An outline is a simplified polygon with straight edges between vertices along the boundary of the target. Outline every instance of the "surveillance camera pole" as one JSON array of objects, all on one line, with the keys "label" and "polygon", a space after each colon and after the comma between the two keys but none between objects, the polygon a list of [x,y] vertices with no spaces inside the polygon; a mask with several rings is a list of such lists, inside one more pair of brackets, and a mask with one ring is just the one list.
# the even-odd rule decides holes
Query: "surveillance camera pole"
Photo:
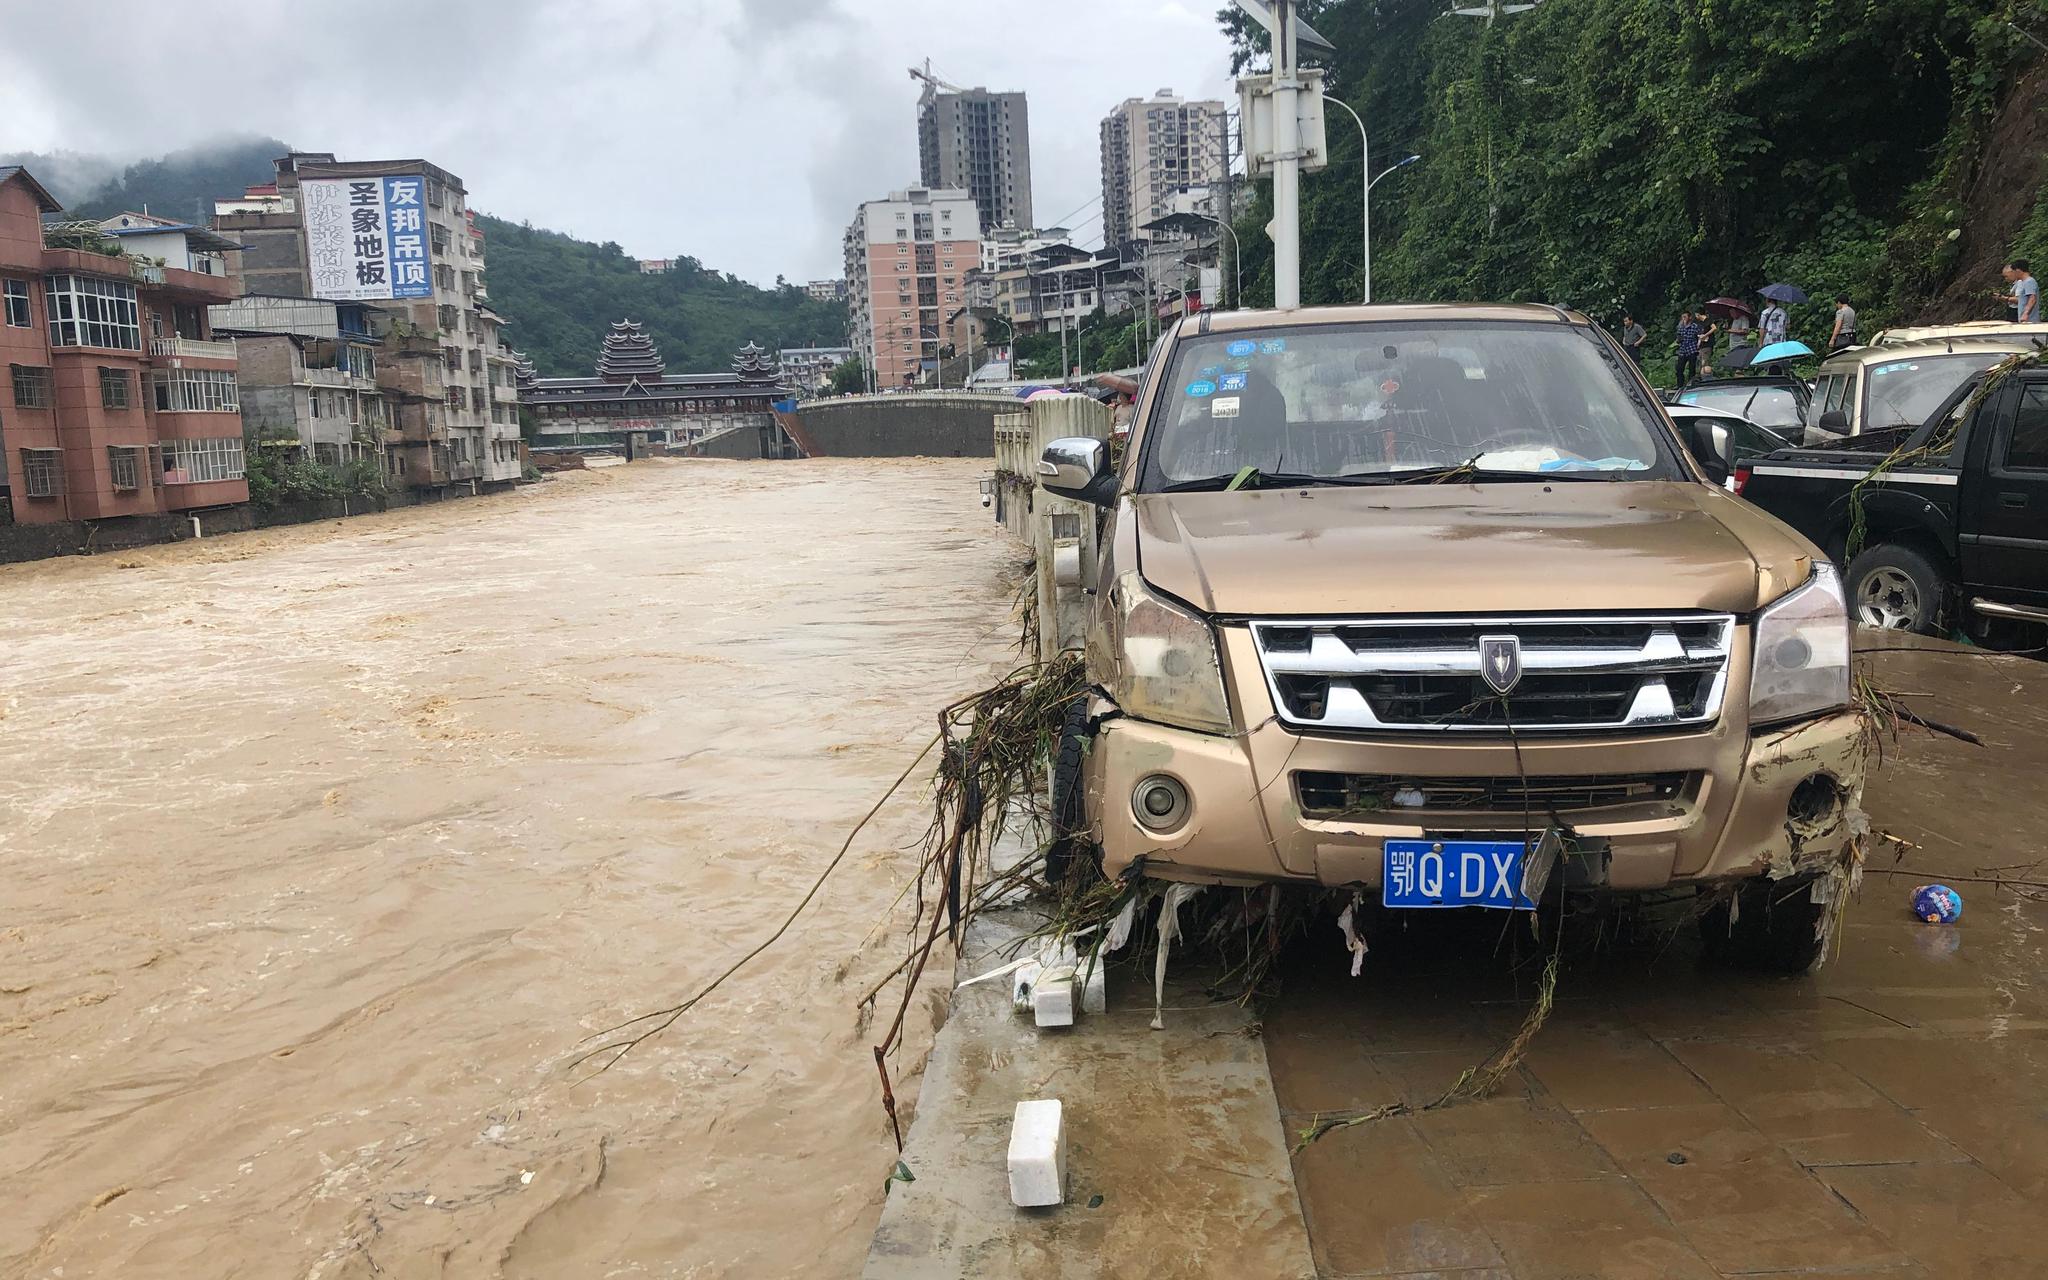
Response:
[{"label": "surveillance camera pole", "polygon": [[1300,177],[1294,0],[1273,0],[1273,93],[1275,161],[1273,184],[1274,220],[1275,307],[1281,309],[1297,308],[1300,304],[1299,193]]}]

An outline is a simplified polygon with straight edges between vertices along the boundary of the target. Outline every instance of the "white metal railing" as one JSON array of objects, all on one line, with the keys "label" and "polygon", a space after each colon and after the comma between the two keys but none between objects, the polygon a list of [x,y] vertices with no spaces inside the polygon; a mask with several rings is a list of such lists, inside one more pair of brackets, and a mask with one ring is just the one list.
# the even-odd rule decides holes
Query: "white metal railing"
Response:
[{"label": "white metal railing", "polygon": [[233,339],[219,341],[198,340],[179,337],[157,337],[151,339],[151,355],[158,357],[184,357],[234,359],[238,355]]}]

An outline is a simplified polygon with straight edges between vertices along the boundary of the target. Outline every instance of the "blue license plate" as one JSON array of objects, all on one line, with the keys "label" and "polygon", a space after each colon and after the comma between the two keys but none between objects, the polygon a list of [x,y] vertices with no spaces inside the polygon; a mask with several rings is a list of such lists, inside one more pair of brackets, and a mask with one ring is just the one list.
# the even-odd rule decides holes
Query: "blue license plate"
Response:
[{"label": "blue license plate", "polygon": [[1383,843],[1383,904],[1389,908],[1437,908],[1478,907],[1512,910],[1534,910],[1534,903],[1522,894],[1523,867],[1527,846],[1521,841],[1390,839]]}]

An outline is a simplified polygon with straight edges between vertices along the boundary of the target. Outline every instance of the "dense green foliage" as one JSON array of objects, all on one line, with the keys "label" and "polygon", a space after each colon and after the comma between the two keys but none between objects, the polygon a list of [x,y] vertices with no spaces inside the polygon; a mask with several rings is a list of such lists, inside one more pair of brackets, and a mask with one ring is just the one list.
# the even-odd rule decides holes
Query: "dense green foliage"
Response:
[{"label": "dense green foliage", "polygon": [[269,510],[283,504],[323,499],[356,498],[372,501],[386,497],[387,491],[383,476],[374,463],[354,460],[337,467],[301,460],[296,449],[253,449],[248,456],[246,475],[252,504],[260,510]]},{"label": "dense green foliage", "polygon": [[[479,215],[486,236],[487,276],[491,305],[509,320],[508,340],[531,357],[542,376],[587,376],[593,372],[603,335],[614,321],[629,317],[644,324],[672,373],[726,371],[734,352],[751,340],[765,348],[842,345],[848,327],[844,305],[811,301],[800,288],[779,280],[766,289],[705,267],[695,258],[678,257],[671,271],[645,275],[617,243],[595,244],[550,231]],[[276,139],[252,139],[185,150],[120,168],[98,156],[22,154],[0,158],[0,162],[25,164],[78,218],[98,218],[130,209],[206,221],[214,201],[274,179],[274,160],[291,149]]]},{"label": "dense green foliage", "polygon": [[480,216],[478,222],[484,230],[491,305],[511,320],[508,341],[529,355],[543,376],[588,376],[593,372],[602,338],[613,322],[627,317],[644,325],[671,372],[723,371],[734,353],[751,340],[766,349],[842,345],[847,327],[844,304],[811,301],[800,287],[780,281],[767,290],[704,266],[694,258],[677,257],[669,271],[644,275],[616,243],[594,244],[554,232]]},{"label": "dense green foliage", "polygon": [[[1793,311],[1794,334],[1816,344],[1827,335],[1826,297],[1846,290],[1871,327],[1922,312],[1955,269],[1954,246],[1988,123],[2034,50],[2005,20],[2040,25],[2040,0],[1554,0],[1493,22],[1444,15],[1443,0],[1310,0],[1306,14],[1339,51],[1330,69],[1330,93],[1359,109],[1372,129],[1375,171],[1412,152],[1424,159],[1373,189],[1374,300],[1511,299],[1571,304],[1610,322],[1630,308],[1659,341],[1681,306],[1783,280],[1802,286],[1816,301]],[[1309,303],[1355,300],[1360,294],[1360,140],[1348,115],[1329,112],[1330,168],[1303,180],[1303,296]],[[1248,303],[1271,300],[1270,186],[1262,181],[1240,222]],[[1241,63],[1264,59],[1239,13],[1223,11]],[[1959,318],[1997,316],[1993,275]],[[2048,210],[2035,218],[2048,243]]]},{"label": "dense green foliage", "polygon": [[828,389],[834,395],[855,394],[865,390],[867,373],[863,362],[858,357],[843,362],[833,368],[829,374]]}]

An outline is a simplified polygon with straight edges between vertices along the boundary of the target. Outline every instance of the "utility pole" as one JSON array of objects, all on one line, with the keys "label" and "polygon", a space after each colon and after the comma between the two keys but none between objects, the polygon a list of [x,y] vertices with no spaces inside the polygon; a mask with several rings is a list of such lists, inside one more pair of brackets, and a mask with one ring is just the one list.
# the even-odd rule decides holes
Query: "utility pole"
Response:
[{"label": "utility pole", "polygon": [[[1261,126],[1246,135],[1248,168],[1253,174],[1269,168],[1272,174],[1274,216],[1267,230],[1274,246],[1274,307],[1291,310],[1300,306],[1300,249],[1299,198],[1301,173],[1322,168],[1328,158],[1322,140],[1320,72],[1303,79],[1297,58],[1304,49],[1312,55],[1326,57],[1335,52],[1333,46],[1298,17],[1297,0],[1236,0],[1237,6],[1258,20],[1270,34],[1272,70],[1268,76],[1240,78],[1241,127],[1250,129],[1255,118]],[[1304,90],[1309,91],[1309,111],[1303,112],[1301,100]]]},{"label": "utility pole", "polygon": [[[1232,227],[1233,221],[1231,154],[1229,140],[1229,112],[1227,108],[1218,114],[1220,154],[1220,201],[1218,210],[1224,227]],[[1220,268],[1222,248],[1219,235],[1219,293],[1223,282],[1233,277],[1223,273]],[[1234,232],[1231,250],[1235,266],[1240,255],[1236,252]],[[1243,299],[1239,296],[1232,299],[1233,305],[1241,307]],[[1236,291],[1241,295],[1241,288]]]}]

